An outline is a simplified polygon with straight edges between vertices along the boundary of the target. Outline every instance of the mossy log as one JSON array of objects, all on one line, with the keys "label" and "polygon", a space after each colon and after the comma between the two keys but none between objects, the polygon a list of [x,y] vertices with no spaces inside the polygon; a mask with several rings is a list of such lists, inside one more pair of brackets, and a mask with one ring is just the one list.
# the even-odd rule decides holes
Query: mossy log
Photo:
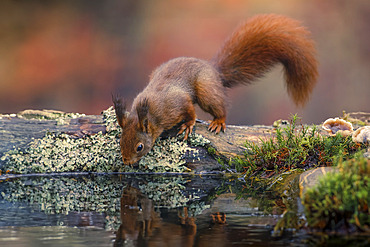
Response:
[{"label": "mossy log", "polygon": [[[105,123],[102,115],[67,114],[59,111],[43,110],[26,110],[17,114],[5,115],[0,115],[0,157],[5,153],[15,148],[25,149],[33,140],[42,138],[48,133],[55,133],[53,134],[66,133],[71,137],[76,139],[94,135],[100,132],[104,134],[107,132]],[[208,124],[203,121],[197,121],[194,132],[209,140],[212,144],[205,146],[195,146],[196,152],[185,153],[186,166],[192,170],[194,174],[215,171],[222,171],[221,165],[217,162],[217,158],[221,158],[227,160],[237,156],[243,155],[246,149],[244,145],[246,140],[258,142],[262,138],[271,138],[273,131],[273,126],[227,126],[227,130],[217,135],[208,131]],[[175,128],[171,131],[164,133],[165,137],[173,136],[179,131]],[[0,160],[0,169],[4,171],[3,167],[4,162]]]},{"label": "mossy log", "polygon": [[[15,148],[25,148],[34,139],[42,138],[47,132],[56,133],[66,133],[72,138],[76,139],[94,135],[100,132],[104,134],[107,132],[107,126],[102,115],[90,115],[66,113],[58,111],[42,110],[44,111],[32,110],[27,110],[17,114],[5,115],[0,115],[0,157],[6,152]],[[208,130],[208,126],[207,122],[198,120],[193,131],[210,141],[209,145],[197,146],[185,153],[186,166],[195,174],[216,171],[222,171],[221,165],[217,162],[217,158],[228,160],[237,156],[243,156],[246,150],[245,145],[246,140],[259,143],[262,140],[268,140],[274,136],[274,126],[236,126],[228,125],[226,131],[216,135]],[[360,116],[362,123],[368,123],[370,118],[370,114],[364,113],[346,113],[345,117],[353,119],[356,116]],[[165,136],[175,136],[178,130],[175,127],[172,131],[165,133]],[[4,164],[0,163],[0,170]],[[116,120],[110,118],[111,122]]]}]

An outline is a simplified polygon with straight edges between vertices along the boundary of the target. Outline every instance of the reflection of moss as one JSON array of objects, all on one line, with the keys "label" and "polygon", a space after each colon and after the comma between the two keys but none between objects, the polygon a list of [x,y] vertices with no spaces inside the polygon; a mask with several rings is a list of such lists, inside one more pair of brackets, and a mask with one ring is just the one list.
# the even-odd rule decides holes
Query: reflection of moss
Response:
[{"label": "reflection of moss", "polygon": [[[263,179],[257,176],[245,180],[245,184],[242,185],[242,189],[237,192],[238,196],[245,198],[251,197],[256,198],[259,210],[267,214],[281,214],[285,211],[293,211],[296,213],[297,202],[296,198],[298,197],[299,193],[298,180],[300,172],[294,171],[290,171],[275,176],[271,178]],[[290,226],[292,224],[289,222]]]},{"label": "reflection of moss", "polygon": [[[140,162],[138,168],[133,168],[129,166],[124,166],[121,159],[119,144],[120,129],[116,122],[114,110],[111,106],[109,109],[103,112],[103,116],[107,130],[107,134],[98,133],[98,134],[78,139],[75,139],[65,134],[55,134],[49,133],[43,139],[38,139],[31,143],[26,150],[15,149],[6,153],[0,159],[5,162],[4,170],[9,170],[15,173],[41,173],[82,171],[97,172],[110,172],[114,171],[125,172],[133,172],[137,171],[152,172],[183,172],[188,170],[185,166],[184,154],[189,151],[196,154],[196,149],[190,147],[187,142],[183,142],[180,137],[179,138],[158,139],[151,152],[144,156]],[[202,146],[210,142],[198,134],[191,134],[189,142],[194,146]]]},{"label": "reflection of moss", "polygon": [[96,212],[105,214],[106,218],[106,228],[111,228],[119,225],[120,200],[124,186],[135,184],[144,196],[152,200],[155,207],[174,208],[188,206],[194,215],[201,212],[209,206],[200,201],[200,194],[205,192],[198,190],[185,193],[185,186],[187,181],[181,177],[167,177],[161,176],[155,177],[151,176],[138,179],[127,176],[122,177],[118,176],[99,176],[79,177],[75,177],[41,177],[27,178],[25,177],[8,181],[2,183],[1,197],[7,201],[18,202],[26,202],[32,206],[35,210],[44,212],[47,214],[63,214],[67,215],[70,212]]},{"label": "reflection of moss", "polygon": [[4,199],[11,201],[25,201],[33,205],[39,205],[39,209],[48,214],[67,214],[72,211],[93,211],[101,213],[119,212],[119,202],[122,186],[117,179],[107,179],[104,177],[92,177],[88,178],[82,177],[65,177],[47,178],[39,177],[37,178],[24,178],[6,182],[5,190],[1,193]]},{"label": "reflection of moss", "polygon": [[356,228],[361,230],[370,231],[370,161],[364,158],[359,155],[354,159],[342,162],[338,166],[338,172],[326,176],[321,179],[316,187],[307,190],[303,197],[303,202],[308,224],[311,227],[327,230],[343,230],[350,231]]},{"label": "reflection of moss", "polygon": [[[159,177],[150,180],[148,183],[139,184],[139,190],[155,203],[155,207],[176,208],[180,207],[189,206],[189,203],[194,204],[192,207],[200,206],[200,203],[194,203],[200,199],[199,193],[200,194],[205,192],[199,190],[184,194],[185,187],[187,180],[181,177]],[[203,205],[202,211],[207,206]]]},{"label": "reflection of moss", "polygon": [[148,198],[154,201],[157,207],[168,207],[173,208],[183,206],[189,201],[189,198],[183,196],[182,191],[185,187],[184,182],[181,178],[177,178],[173,177],[174,178],[164,178],[158,181],[149,181],[148,183],[139,185],[139,188],[142,193],[148,196]]},{"label": "reflection of moss", "polygon": [[100,176],[101,177],[61,177],[47,178],[43,177],[31,178],[24,178],[3,182],[3,189],[1,193],[2,198],[8,201],[15,202],[26,202],[32,206],[34,210],[44,212],[47,214],[61,214],[68,215],[69,212],[96,212],[105,214],[105,229],[112,229],[120,224],[119,220],[120,204],[122,185],[117,178],[111,177],[108,178]]},{"label": "reflection of moss", "polygon": [[[273,236],[281,236],[286,229],[292,229],[297,230],[301,228],[304,224],[302,213],[298,211],[298,202],[297,198],[299,197],[299,182],[300,172],[294,172],[285,177],[281,181],[282,184],[277,184],[273,185],[274,190],[274,194],[279,195],[279,196],[275,201],[276,205],[281,207],[284,211],[281,217],[274,227]],[[283,173],[278,176],[278,178],[282,178]]]}]

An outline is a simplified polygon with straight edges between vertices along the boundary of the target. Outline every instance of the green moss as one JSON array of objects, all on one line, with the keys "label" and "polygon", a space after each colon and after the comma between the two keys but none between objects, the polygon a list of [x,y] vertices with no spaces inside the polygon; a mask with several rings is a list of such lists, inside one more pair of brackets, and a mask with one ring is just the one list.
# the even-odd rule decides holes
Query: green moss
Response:
[{"label": "green moss", "polygon": [[331,166],[335,157],[339,155],[345,158],[350,158],[354,152],[359,150],[362,146],[353,142],[351,137],[344,137],[340,135],[332,136],[321,136],[316,126],[306,126],[297,124],[298,117],[294,115],[291,120],[290,124],[286,127],[282,129],[278,127],[276,130],[276,137],[266,140],[262,139],[260,144],[247,141],[246,146],[249,150],[245,153],[245,157],[240,157],[233,160],[232,164],[238,172],[242,172],[247,175],[263,174],[266,177],[289,170],[299,168],[304,169],[317,166]]},{"label": "green moss", "polygon": [[216,149],[212,147],[208,147],[207,151],[208,151],[209,154],[214,155],[216,154]]},{"label": "green moss", "polygon": [[329,174],[321,179],[316,187],[307,190],[302,199],[308,224],[311,227],[326,230],[342,230],[349,231],[354,228],[361,230],[370,231],[370,161],[358,154],[355,158],[347,161],[340,161],[338,167],[338,172]]},{"label": "green moss", "polygon": [[[268,211],[284,210],[283,216],[275,228],[275,235],[282,234],[285,228],[300,228],[304,223],[297,212],[298,180],[300,170],[318,166],[334,166],[339,159],[343,160],[353,158],[355,152],[365,147],[363,144],[357,144],[353,142],[351,137],[344,137],[340,135],[334,136],[322,136],[316,126],[306,126],[297,124],[298,116],[293,116],[289,125],[282,129],[278,127],[274,138],[266,140],[262,138],[259,144],[251,142],[246,143],[247,150],[244,157],[238,157],[228,164],[228,169],[233,168],[237,171],[242,173],[245,180],[245,186],[242,192],[249,196],[258,193],[260,206]],[[320,205],[321,209],[325,211],[325,205]],[[362,197],[367,192],[361,191]]]},{"label": "green moss", "polygon": [[345,113],[347,112],[343,110],[342,113],[343,111],[343,116],[341,118],[346,121],[350,122],[354,125],[362,126],[366,126],[367,125],[366,122],[362,121],[359,119],[351,117],[351,113]]}]

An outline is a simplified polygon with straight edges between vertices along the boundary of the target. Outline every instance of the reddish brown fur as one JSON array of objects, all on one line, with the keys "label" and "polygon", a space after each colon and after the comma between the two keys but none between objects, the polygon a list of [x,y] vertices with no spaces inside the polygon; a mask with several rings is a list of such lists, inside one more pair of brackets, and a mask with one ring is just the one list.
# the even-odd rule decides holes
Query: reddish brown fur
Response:
[{"label": "reddish brown fur", "polygon": [[288,92],[291,96],[297,105],[304,105],[307,101],[316,83],[318,74],[314,43],[310,36],[310,32],[307,30],[297,21],[284,16],[271,14],[269,15],[259,15],[250,19],[239,27],[226,42],[212,61],[220,72],[224,87],[232,87],[238,84],[247,84],[252,82],[261,77],[272,68],[273,65],[280,62],[284,65]]},{"label": "reddish brown fur", "polygon": [[214,118],[209,127],[211,131],[218,133],[225,130],[226,108],[226,98],[225,87],[232,87],[239,84],[247,84],[253,82],[271,69],[277,62],[284,65],[288,91],[296,104],[303,105],[307,100],[316,82],[317,74],[317,66],[313,41],[309,37],[309,32],[296,21],[283,16],[273,15],[261,15],[251,19],[241,26],[237,30],[224,45],[214,59],[210,62],[194,58],[181,57],[173,59],[159,66],[151,75],[149,84],[134,100],[129,117],[124,114],[125,107],[119,99],[114,99],[115,106],[118,122],[122,128],[121,147],[122,156],[125,164],[133,164],[150,150],[156,138],[165,130],[169,129],[183,121],[179,133],[185,132],[185,140],[191,132],[195,123],[195,117],[194,104],[198,104],[203,110],[211,114]]}]

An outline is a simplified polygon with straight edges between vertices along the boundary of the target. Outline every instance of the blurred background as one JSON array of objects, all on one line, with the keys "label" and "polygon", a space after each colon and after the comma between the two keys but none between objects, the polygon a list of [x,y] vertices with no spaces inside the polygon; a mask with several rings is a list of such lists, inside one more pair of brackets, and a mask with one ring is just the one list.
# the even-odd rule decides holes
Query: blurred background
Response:
[{"label": "blurred background", "polygon": [[[180,56],[191,56],[209,60],[217,51],[223,42],[241,21],[259,13],[278,13],[298,19],[310,30],[317,44],[320,78],[309,102],[303,109],[296,108],[288,97],[283,82],[282,67],[278,66],[262,79],[251,86],[229,89],[230,103],[227,124],[270,124],[277,119],[287,119],[291,114],[298,113],[305,123],[320,123],[329,117],[342,115],[342,111],[370,111],[370,0],[347,0],[284,0],[280,1],[254,0],[190,0],[186,1],[164,0],[149,1],[145,0],[32,0],[2,0],[0,4],[0,113],[14,113],[26,109],[50,109],[91,114],[98,114],[111,105],[111,93],[119,92],[130,104],[136,95],[144,88],[153,69],[169,59]],[[198,117],[206,120],[211,117],[197,109]]]}]

